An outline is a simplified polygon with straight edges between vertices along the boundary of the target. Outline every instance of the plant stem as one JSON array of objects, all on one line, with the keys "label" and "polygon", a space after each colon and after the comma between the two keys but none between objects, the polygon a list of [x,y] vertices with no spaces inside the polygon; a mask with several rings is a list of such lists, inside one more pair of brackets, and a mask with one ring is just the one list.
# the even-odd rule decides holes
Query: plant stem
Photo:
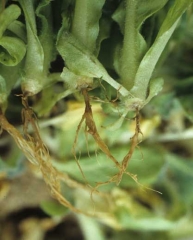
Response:
[{"label": "plant stem", "polygon": [[75,10],[74,15],[72,27],[72,32],[74,35],[76,37],[84,44],[86,45],[87,41],[87,2],[89,1],[85,0],[76,0]]},{"label": "plant stem", "polygon": [[137,1],[135,0],[126,0],[126,12],[125,23],[124,36],[122,52],[121,61],[121,77],[123,85],[129,90],[133,86],[136,72],[137,70],[137,45],[138,39],[137,40],[136,20],[136,13]]},{"label": "plant stem", "polygon": [[27,37],[27,50],[25,64],[25,73],[22,80],[22,91],[25,92],[29,93],[29,95],[33,95],[37,93],[42,90],[43,84],[44,79],[45,81],[44,66],[44,52],[41,44],[37,35],[36,20],[36,18],[34,10],[34,1],[28,0],[19,0],[19,2],[24,13],[26,23]]}]

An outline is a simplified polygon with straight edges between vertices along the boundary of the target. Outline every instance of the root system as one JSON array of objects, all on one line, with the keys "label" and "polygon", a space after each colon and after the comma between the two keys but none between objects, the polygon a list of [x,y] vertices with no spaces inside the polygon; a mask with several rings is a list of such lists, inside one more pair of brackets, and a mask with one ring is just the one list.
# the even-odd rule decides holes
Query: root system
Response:
[{"label": "root system", "polygon": [[[33,110],[28,103],[28,97],[24,95],[21,96],[22,100],[23,108],[22,112],[23,128],[23,135],[11,124],[8,121],[2,112],[0,112],[0,122],[1,128],[9,133],[13,138],[18,146],[22,151],[28,160],[33,164],[38,165],[44,179],[50,189],[52,196],[65,206],[75,212],[93,216],[93,213],[85,212],[75,207],[62,195],[61,188],[61,183],[63,182],[72,188],[83,189],[91,193],[91,199],[93,202],[93,193],[99,194],[103,198],[107,198],[97,190],[100,186],[108,184],[114,182],[118,184],[122,181],[123,174],[127,174],[137,182],[137,176],[131,173],[127,172],[127,167],[135,149],[139,143],[139,134],[142,134],[140,127],[139,111],[136,108],[136,113],[135,122],[136,126],[134,135],[131,139],[130,149],[121,162],[120,162],[113,156],[105,142],[102,139],[99,134],[94,120],[88,92],[86,88],[81,90],[84,98],[85,106],[85,110],[82,117],[77,129],[73,147],[73,152],[81,172],[87,184],[81,184],[70,178],[67,174],[59,172],[56,168],[54,168],[51,162],[49,152],[47,148],[43,142],[40,135],[36,116]],[[78,139],[79,132],[83,123],[85,121],[85,133],[91,135],[97,144],[99,148],[114,164],[118,171],[118,173],[111,177],[108,181],[104,182],[98,182],[95,187],[90,186],[85,177],[78,160],[76,156],[76,147]]]},{"label": "root system", "polygon": [[[11,124],[8,121],[2,112],[0,112],[0,123],[1,129],[6,131],[12,136],[15,141],[17,145],[21,150],[29,161],[33,164],[37,165],[42,173],[43,178],[49,187],[51,192],[52,196],[60,202],[60,203],[74,212],[78,213],[82,213],[89,216],[93,216],[93,213],[88,212],[84,212],[81,210],[75,207],[62,195],[61,188],[61,183],[63,182],[72,188],[79,189],[83,189],[87,191],[89,190],[85,185],[81,184],[70,178],[67,174],[60,172],[55,168],[53,166],[51,162],[48,149],[45,146],[40,136],[39,130],[36,117],[32,109],[28,104],[27,97],[22,96],[22,102],[24,107],[22,112],[23,124],[23,131],[24,131],[23,135]],[[32,128],[30,131],[33,133],[29,134],[29,124]]]}]

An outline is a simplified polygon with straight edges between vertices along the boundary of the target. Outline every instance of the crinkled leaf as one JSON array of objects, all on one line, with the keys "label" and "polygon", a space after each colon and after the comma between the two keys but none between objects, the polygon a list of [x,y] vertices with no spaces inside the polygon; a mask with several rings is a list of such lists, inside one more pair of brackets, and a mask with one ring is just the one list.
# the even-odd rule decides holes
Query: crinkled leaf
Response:
[{"label": "crinkled leaf", "polygon": [[27,39],[25,25],[23,23],[17,20],[14,21],[6,28],[12,32],[22,40],[26,43],[27,41]]},{"label": "crinkled leaf", "polygon": [[4,33],[9,26],[20,16],[21,12],[20,8],[17,5],[13,4],[3,10],[3,11],[0,15],[0,63],[7,66],[14,66],[18,64],[23,58],[25,54],[26,50],[26,47],[23,41],[18,38],[6,36],[4,36]]},{"label": "crinkled leaf", "polygon": [[26,46],[23,41],[18,38],[3,36],[4,37],[0,38],[0,63],[1,63],[7,66],[15,66],[24,58],[26,51]]},{"label": "crinkled leaf", "polygon": [[151,77],[156,64],[157,63],[159,59],[161,54],[165,48],[166,45],[177,25],[181,16],[188,7],[192,2],[192,0],[183,1],[179,0],[176,0],[172,7],[170,9],[163,23],[156,39],[152,46],[149,50],[145,55],[141,62],[137,72],[136,74],[134,86],[131,91],[133,94],[135,96],[145,100],[148,87],[149,83]]},{"label": "crinkled leaf", "polygon": [[13,4],[11,5],[4,9],[5,10],[1,13],[0,14],[0,38],[1,38],[4,32],[10,24],[20,16],[21,12],[20,8],[17,5]]}]

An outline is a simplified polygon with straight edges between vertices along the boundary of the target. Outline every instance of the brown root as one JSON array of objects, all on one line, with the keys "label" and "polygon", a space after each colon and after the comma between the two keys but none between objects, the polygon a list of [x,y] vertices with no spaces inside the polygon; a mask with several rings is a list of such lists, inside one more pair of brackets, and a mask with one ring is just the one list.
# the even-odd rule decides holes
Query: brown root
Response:
[{"label": "brown root", "polygon": [[88,89],[82,89],[82,93],[84,98],[85,104],[85,110],[80,122],[77,128],[75,139],[73,147],[73,152],[81,172],[85,180],[87,180],[86,179],[79,163],[76,156],[76,152],[75,150],[78,138],[78,136],[81,126],[85,120],[86,128],[86,133],[87,133],[91,134],[98,146],[105,155],[110,159],[111,159],[116,166],[118,168],[119,172],[110,178],[108,181],[104,182],[98,182],[94,188],[92,188],[91,197],[94,192],[98,192],[98,190],[97,190],[100,186],[109,184],[114,182],[118,185],[121,181],[124,173],[125,174],[129,175],[136,183],[138,183],[137,176],[131,173],[126,171],[127,169],[128,164],[132,157],[135,149],[138,145],[140,142],[139,138],[139,134],[143,135],[141,130],[140,127],[140,118],[139,111],[140,110],[136,109],[135,124],[135,132],[133,136],[131,138],[131,143],[130,148],[128,152],[123,159],[121,163],[121,164],[117,161],[111,153],[108,147],[101,138],[97,130],[94,120],[88,92]]},{"label": "brown root", "polygon": [[[121,180],[124,173],[126,173],[126,170],[129,162],[131,159],[135,149],[138,145],[140,143],[139,139],[139,135],[140,133],[143,137],[143,134],[140,128],[140,118],[139,111],[140,110],[136,109],[135,124],[135,132],[132,138],[131,139],[131,144],[130,148],[128,152],[125,156],[122,161],[121,170],[117,175],[117,184],[119,184]],[[127,173],[129,175],[134,179],[132,176],[134,175],[130,173]]]},{"label": "brown root", "polygon": [[[85,105],[85,109],[80,122],[77,128],[73,148],[73,152],[78,165],[85,181],[86,185],[81,184],[70,178],[67,174],[59,172],[56,168],[54,168],[50,160],[49,152],[42,140],[40,134],[36,116],[32,108],[29,106],[27,96],[22,95],[22,103],[24,107],[22,111],[23,127],[23,135],[12,125],[7,120],[0,110],[0,127],[8,132],[14,139],[19,148],[20,148],[28,160],[33,164],[38,165],[44,179],[50,189],[52,196],[57,199],[60,203],[74,212],[78,213],[82,213],[89,216],[97,215],[97,213],[84,212],[71,204],[61,193],[61,184],[62,182],[72,188],[85,190],[91,194],[91,201],[94,203],[93,195],[96,194],[106,200],[109,196],[98,191],[98,187],[112,183],[120,184],[123,174],[127,174],[138,184],[143,187],[137,180],[137,176],[131,173],[127,172],[127,169],[129,162],[133,155],[135,149],[140,142],[139,135],[143,135],[140,128],[140,121],[139,110],[136,108],[135,127],[135,132],[131,139],[131,145],[129,150],[120,164],[111,153],[108,147],[101,138],[97,130],[93,115],[88,92],[88,89],[82,89]],[[98,182],[95,187],[90,186],[87,181],[76,155],[76,148],[79,132],[84,121],[85,121],[85,133],[92,135],[93,138],[102,152],[114,163],[118,170],[118,173],[113,176],[106,182]]]},{"label": "brown root", "polygon": [[[114,158],[110,151],[108,147],[101,138],[97,130],[96,125],[94,121],[92,110],[90,103],[89,95],[88,93],[88,89],[82,89],[82,93],[84,98],[85,104],[85,110],[79,123],[76,132],[76,134],[73,146],[73,154],[79,168],[84,180],[86,185],[91,189],[91,200],[93,203],[94,206],[93,193],[95,193],[101,195],[101,194],[104,195],[98,191],[89,184],[85,176],[78,159],[76,155],[76,147],[80,130],[83,123],[85,120],[85,127],[86,141],[88,132],[94,139],[98,146],[105,154],[105,155],[113,161],[118,169],[120,169],[120,165],[118,161]],[[88,141],[87,143],[87,150],[88,148]],[[101,197],[105,197],[107,196],[103,196]],[[89,156],[89,151],[88,154]]]},{"label": "brown root", "polygon": [[97,130],[95,122],[93,117],[92,108],[91,108],[89,96],[88,91],[87,89],[82,89],[82,93],[84,98],[85,104],[85,110],[81,120],[78,126],[74,143],[73,148],[74,155],[76,156],[75,149],[77,143],[78,135],[82,124],[85,120],[86,128],[86,133],[89,133],[94,139],[98,146],[101,150],[108,158],[112,160],[118,169],[120,169],[121,165],[120,164],[114,157],[111,153],[108,147],[101,138]]},{"label": "brown root", "polygon": [[121,165],[119,169],[120,171],[109,179],[108,181],[102,182],[98,182],[94,188],[93,189],[92,193],[97,192],[99,191],[97,189],[102,186],[105,185],[112,183],[116,183],[118,186],[121,181],[124,173],[125,174],[126,174],[132,178],[138,185],[143,186],[138,182],[137,175],[131,173],[126,171],[127,169],[128,164],[132,157],[135,149],[138,145],[140,142],[139,138],[139,134],[143,135],[143,134],[140,128],[140,118],[139,111],[140,110],[136,109],[135,124],[135,132],[133,136],[131,138],[131,144],[130,148],[128,152],[123,159]]},{"label": "brown root", "polygon": [[[84,118],[84,113],[83,115],[80,122],[77,127],[76,134],[72,150],[73,152],[73,154],[79,169],[81,173],[86,184],[89,185],[87,181],[86,176],[85,176],[83,171],[79,162],[79,159],[77,158],[76,151],[76,147],[78,139],[78,135],[82,125],[85,119]],[[87,148],[88,150],[88,147]]]}]

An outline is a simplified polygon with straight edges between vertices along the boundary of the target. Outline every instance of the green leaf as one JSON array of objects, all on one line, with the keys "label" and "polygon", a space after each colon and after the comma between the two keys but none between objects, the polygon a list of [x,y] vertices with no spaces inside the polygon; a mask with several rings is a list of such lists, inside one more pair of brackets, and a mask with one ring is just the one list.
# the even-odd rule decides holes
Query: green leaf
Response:
[{"label": "green leaf", "polygon": [[[155,112],[160,115],[160,116],[163,120],[168,121],[170,117],[171,112],[170,112],[173,107],[174,102],[175,98],[174,92],[169,93],[171,92],[167,93],[161,94],[153,99],[147,107],[148,109],[148,106],[153,109],[155,109]],[[164,105],[164,109],[163,107]]]},{"label": "green leaf", "polygon": [[[112,22],[110,19],[103,17],[100,19],[99,26],[99,32],[98,36],[96,40],[96,49],[94,53],[95,53],[97,57],[98,56],[100,49],[102,41],[106,39],[110,36],[110,33]],[[109,62],[109,57],[108,60]]]},{"label": "green leaf", "polygon": [[25,72],[22,81],[22,85],[23,91],[28,93],[32,95],[37,93],[42,89],[43,85],[43,81],[45,81],[44,66],[44,53],[43,48],[39,39],[37,35],[37,32],[35,18],[35,14],[34,10],[33,1],[29,0],[19,0],[19,2],[21,6],[25,16],[26,25],[27,33],[27,51],[25,65]]},{"label": "green leaf", "polygon": [[[55,22],[57,26],[61,29],[58,31],[69,31],[70,27],[71,29],[73,15],[72,14],[72,10],[74,7],[75,0],[66,0],[64,1],[60,1],[55,7],[54,11]],[[61,11],[62,8],[62,12],[61,16],[58,13],[59,12]],[[56,35],[57,33],[57,29],[54,28],[55,32]],[[61,25],[61,21],[62,23],[62,28]],[[62,17],[62,19],[60,18],[61,17]]]},{"label": "green leaf", "polygon": [[108,126],[107,127],[108,130],[113,131],[114,131],[120,128],[122,125],[124,121],[126,116],[128,113],[128,109],[126,109],[118,120],[112,124]]},{"label": "green leaf", "polygon": [[137,24],[138,28],[140,27],[147,18],[151,16],[165,6],[165,4],[170,0],[163,0],[161,1],[157,0],[153,1],[149,0],[138,0],[137,18]]},{"label": "green leaf", "polygon": [[5,173],[8,178],[11,179],[12,179],[22,174],[25,170],[24,160],[22,155],[19,152],[19,157],[18,155],[16,159],[15,157],[15,165],[6,164],[8,163],[6,162],[4,162],[0,157],[0,174],[3,173]]},{"label": "green leaf", "polygon": [[[180,80],[175,82],[175,91],[179,101],[183,108],[185,112],[187,118],[192,122],[193,122],[193,108],[191,102],[192,104],[192,91],[193,81],[193,77],[188,77],[188,78]],[[187,64],[186,65],[187,67]]]},{"label": "green leaf", "polygon": [[[61,33],[60,31],[57,42],[57,48],[60,54],[64,60],[66,65],[68,69],[76,75],[83,76],[81,77],[95,78],[99,78],[104,80],[117,90],[119,90],[120,94],[124,96],[128,96],[129,92],[123,87],[113,79],[109,76],[107,72],[103,66],[93,54],[80,42],[71,34],[67,32],[66,32]],[[87,87],[85,86],[83,85],[83,87]]]},{"label": "green leaf", "polygon": [[[9,139],[9,144],[10,149],[3,157],[3,159],[2,160],[0,156],[0,174],[3,173],[5,173],[7,177],[7,178],[12,179],[22,174],[26,170],[25,159],[19,148],[15,145],[11,143],[13,143],[11,139]],[[8,144],[4,145],[7,146],[7,145]],[[4,146],[3,144],[2,146]]]},{"label": "green leaf", "polygon": [[92,86],[93,81],[92,78],[80,76],[81,75],[77,75],[70,71],[69,70],[68,68],[64,67],[62,74],[60,76],[65,82],[68,87],[68,88],[73,89],[78,89],[79,85],[80,87],[83,86]]},{"label": "green leaf", "polygon": [[146,99],[146,96],[149,83],[156,64],[158,61],[167,43],[174,31],[178,23],[180,18],[184,12],[189,6],[192,2],[192,0],[183,1],[181,0],[176,0],[175,2],[170,9],[166,17],[152,46],[149,50],[145,55],[141,62],[137,71],[134,83],[134,87],[131,90],[134,96],[135,96],[144,100]]},{"label": "green leaf", "polygon": [[42,201],[40,205],[41,209],[47,214],[54,217],[55,216],[64,216],[68,211],[68,209],[59,203],[58,202],[50,201]]},{"label": "green leaf", "polygon": [[96,240],[104,240],[107,238],[104,236],[104,232],[103,232],[99,223],[96,219],[89,217],[82,215],[84,214],[80,214],[78,215],[77,215],[81,229],[83,233],[84,237],[85,240],[91,240],[89,239]]},{"label": "green leaf", "polygon": [[[147,18],[151,16],[162,8],[164,7],[164,6],[168,1],[169,0],[164,0],[160,1],[156,0],[152,2],[151,0],[137,0],[137,6],[136,13],[137,17],[136,22],[136,28],[139,29],[142,24]],[[121,2],[119,6],[113,14],[112,17],[119,25],[120,29],[121,27],[122,32],[124,32],[123,25],[124,27],[124,22],[126,11],[124,2]]]},{"label": "green leaf", "polygon": [[20,8],[16,5],[13,4],[4,9],[4,10],[0,15],[0,63],[7,66],[14,66],[16,65],[24,58],[26,50],[26,47],[23,41],[18,38],[4,35],[5,32],[14,21],[20,16],[21,12]]},{"label": "green leaf", "polygon": [[28,42],[27,41],[26,31],[25,26],[23,23],[17,20],[13,21],[7,28],[9,30],[22,40],[23,40],[24,43]]},{"label": "green leaf", "polygon": [[70,33],[64,32],[59,38],[57,42],[57,48],[59,52],[64,60],[69,70],[75,74],[80,76],[101,78],[103,74],[102,74],[105,70],[103,67],[94,55],[92,55],[88,49]]},{"label": "green leaf", "polygon": [[18,38],[3,36],[4,37],[0,38],[0,63],[1,63],[7,66],[15,66],[24,58],[26,51],[26,46],[23,41]]},{"label": "green leaf", "polygon": [[0,102],[3,113],[6,109],[7,105],[7,99],[10,93],[10,92],[16,84],[20,82],[20,78],[21,70],[23,67],[23,61],[22,61],[15,66],[11,66],[11,75],[10,72],[10,66],[5,66],[7,65],[0,64]]},{"label": "green leaf", "polygon": [[184,0],[186,1],[180,0],[175,0],[175,1],[171,7],[170,8],[165,20],[164,21],[159,31],[157,38],[161,37],[164,34],[172,28],[175,23],[182,15],[185,11],[193,2],[193,0]]},{"label": "green leaf", "polygon": [[125,229],[139,230],[141,231],[145,230],[146,231],[160,231],[171,230],[175,228],[176,228],[176,224],[162,217],[158,217],[154,216],[145,218],[143,217],[142,217],[139,219],[137,219],[128,215],[128,211],[127,213],[126,209],[121,209],[123,210],[119,212],[118,217],[118,221],[124,230]]},{"label": "green leaf", "polygon": [[20,16],[21,12],[20,8],[17,5],[13,4],[4,9],[4,11],[0,13],[0,38],[1,38],[3,34],[9,25]]},{"label": "green leaf", "polygon": [[188,95],[181,96],[178,98],[182,106],[185,111],[185,113],[188,119],[192,122],[193,122],[193,113],[192,98],[192,94],[186,94]]},{"label": "green leaf", "polygon": [[132,88],[134,80],[135,75],[140,61],[139,56],[142,54],[139,51],[141,43],[138,31],[136,26],[137,12],[137,1],[133,1],[127,0],[126,3],[126,11],[124,28],[124,32],[123,45],[121,50],[120,69],[119,74],[120,72],[121,81],[124,87],[129,90]]},{"label": "green leaf", "polygon": [[91,0],[76,0],[74,15],[72,25],[72,32],[75,37],[89,49],[91,53],[95,52],[96,48],[96,41],[99,34],[99,20],[101,16],[102,12],[102,8],[105,2],[105,0],[97,0],[99,1]]},{"label": "green leaf", "polygon": [[54,56],[55,58],[56,51],[54,48],[55,46],[54,39],[51,13],[52,14],[51,4],[51,0],[42,0],[39,4],[35,12],[37,16],[40,20],[40,27],[41,27],[39,36],[38,37],[40,42],[43,49],[44,55],[44,63],[43,70],[46,76],[48,74],[50,66],[50,64],[53,60]]},{"label": "green leaf", "polygon": [[138,1],[133,1],[127,0],[125,6],[125,2],[122,2],[118,8],[113,15],[113,20],[117,21],[124,35],[123,43],[123,47],[121,53],[121,57],[119,65],[120,67],[119,73],[121,77],[121,80],[123,84],[129,91],[133,86],[136,73],[141,60],[145,53],[147,47],[145,41],[139,31],[141,25],[145,20],[147,18],[156,12],[166,4],[167,0],[161,1],[142,0]]},{"label": "green leaf", "polygon": [[178,194],[178,198],[189,206],[191,206],[193,199],[192,184],[193,178],[193,174],[192,170],[193,166],[193,162],[188,159],[182,158],[173,154],[167,154],[166,159],[167,163],[167,167],[170,172],[170,176],[167,176],[171,182],[173,182],[177,190]]},{"label": "green leaf", "polygon": [[6,83],[4,78],[0,75],[0,94],[6,93],[5,94],[7,93]]},{"label": "green leaf", "polygon": [[8,96],[7,92],[6,83],[4,78],[0,75],[0,109],[4,112],[7,106],[7,94]]},{"label": "green leaf", "polygon": [[[159,172],[163,164],[163,161],[161,153],[158,156],[158,150],[152,149],[141,148],[140,150],[136,150],[130,162],[127,170],[132,173],[138,175],[139,183],[144,184],[152,184],[157,178]],[[98,182],[103,182],[108,180],[117,173],[117,169],[116,169],[111,161],[102,153],[98,153],[96,157],[94,154],[91,158],[85,157],[81,157],[79,161],[81,167],[90,185],[94,185]],[[78,167],[76,162],[72,160],[72,161],[65,163],[53,163],[60,171],[64,171],[74,178],[79,181],[84,182],[84,180],[79,168]],[[113,149],[112,151],[113,157],[114,155],[117,160],[121,161],[126,154],[129,149],[129,145],[127,149],[125,147]],[[124,175],[124,176],[120,184],[121,187],[127,187],[136,186],[136,183],[128,175]],[[106,187],[108,189],[112,187],[112,184]],[[156,155],[156,161],[154,160]]]},{"label": "green leaf", "polygon": [[193,175],[192,169],[193,167],[193,162],[188,159],[179,157],[173,154],[172,156],[172,154],[168,154],[167,157],[167,162],[169,163],[169,167],[172,167],[170,168],[177,170],[175,171],[179,171],[185,175],[191,177],[192,179]]},{"label": "green leaf", "polygon": [[[140,148],[135,150],[134,154],[130,162],[129,162],[127,170],[132,173],[137,175],[138,177],[138,181],[143,185],[148,186],[152,184],[157,180],[159,172],[160,172],[162,167],[164,163],[163,154],[161,150],[155,146],[153,147],[155,148],[148,147],[150,148],[144,148],[140,147]],[[121,183],[120,184],[121,187],[136,186],[136,184],[129,176],[125,175],[124,176]]]},{"label": "green leaf", "polygon": [[161,91],[163,86],[164,82],[162,78],[156,78],[158,79],[154,79],[150,81],[149,89],[149,93],[147,98],[145,102],[146,105],[154,96],[155,96]]},{"label": "green leaf", "polygon": [[63,98],[64,98],[73,93],[77,91],[78,90],[70,89],[64,89],[59,92],[55,92],[54,90],[54,86],[52,84],[51,86],[44,89],[43,90],[41,95],[41,99],[38,102],[34,107],[34,109],[37,113],[39,117],[45,116],[50,114],[50,112],[57,102]]}]

